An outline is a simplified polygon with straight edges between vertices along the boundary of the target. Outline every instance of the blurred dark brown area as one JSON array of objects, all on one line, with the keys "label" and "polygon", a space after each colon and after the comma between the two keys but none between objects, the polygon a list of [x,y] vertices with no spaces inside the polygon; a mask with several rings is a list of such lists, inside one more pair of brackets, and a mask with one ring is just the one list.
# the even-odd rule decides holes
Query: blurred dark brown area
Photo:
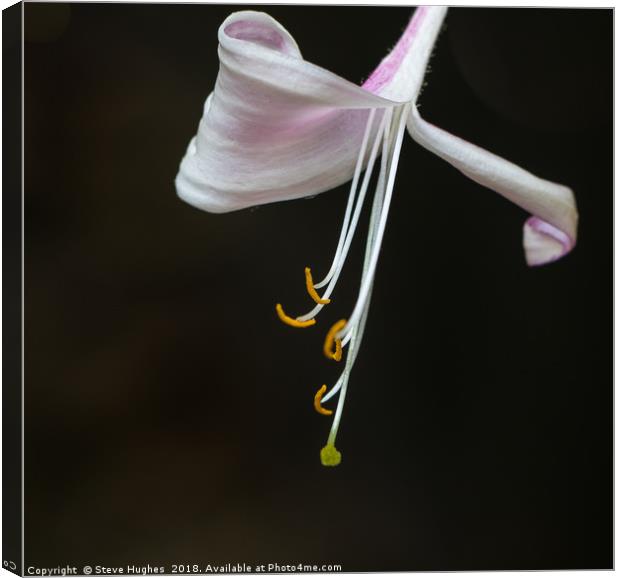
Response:
[{"label": "blurred dark brown area", "polygon": [[[272,307],[279,300],[293,313],[307,310],[302,267],[324,272],[331,262],[348,187],[314,198],[225,215],[202,213],[177,199],[172,181],[217,75],[217,29],[234,5],[29,4],[25,6],[25,233],[26,565],[234,563],[335,563],[350,571],[610,568],[612,564],[611,245],[612,234],[611,11],[452,10],[436,50],[420,109],[428,120],[507,157],[543,177],[570,185],[576,192],[581,215],[580,242],[573,255],[547,268],[527,269],[520,248],[523,212],[472,182],[409,140],[405,143],[366,335],[353,375],[338,441],[344,461],[337,469],[324,469],[317,458],[330,424],[311,408],[315,389],[336,379],[339,370],[321,357],[324,330],[350,311],[359,282],[363,235],[357,239],[332,304],[314,329],[299,332],[279,324]],[[398,38],[411,11],[405,8],[265,6],[297,39],[305,58],[359,83]],[[584,71],[581,47],[590,49],[589,77],[575,80],[572,70]],[[579,43],[569,38],[579,22]]]}]

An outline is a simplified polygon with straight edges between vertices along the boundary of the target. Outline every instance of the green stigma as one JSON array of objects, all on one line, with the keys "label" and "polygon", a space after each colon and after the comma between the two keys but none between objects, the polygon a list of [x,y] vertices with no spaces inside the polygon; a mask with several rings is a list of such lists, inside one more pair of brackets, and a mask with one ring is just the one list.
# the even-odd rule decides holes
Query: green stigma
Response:
[{"label": "green stigma", "polygon": [[333,444],[329,443],[321,449],[320,454],[321,461],[322,465],[327,466],[336,466],[340,464],[341,460],[341,453],[337,450]]}]

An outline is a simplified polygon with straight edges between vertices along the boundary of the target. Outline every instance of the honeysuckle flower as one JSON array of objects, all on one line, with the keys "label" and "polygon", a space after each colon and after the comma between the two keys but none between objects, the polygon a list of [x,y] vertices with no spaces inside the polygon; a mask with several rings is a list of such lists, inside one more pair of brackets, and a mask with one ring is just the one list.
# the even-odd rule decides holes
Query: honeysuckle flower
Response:
[{"label": "honeysuckle flower", "polygon": [[[541,179],[503,159],[430,124],[421,117],[416,106],[428,62],[446,14],[446,7],[418,7],[397,44],[361,87],[304,60],[294,39],[279,23],[264,13],[245,11],[232,14],[222,24],[218,32],[220,68],[214,90],[207,99],[196,137],[192,138],[176,179],[177,195],[190,204],[210,212],[221,213],[267,203],[313,196],[352,180],[341,231],[332,265],[325,277],[315,284],[309,267],[305,270],[308,293],[317,304],[308,313],[292,318],[279,303],[275,310],[284,323],[297,327],[313,326],[321,309],[329,303],[356,230],[373,171],[377,172],[359,294],[352,312],[328,330],[324,348],[326,357],[339,361],[348,348],[342,375],[328,391],[325,384],[315,393],[314,406],[320,414],[333,415],[322,405],[335,395],[339,396],[327,444],[320,452],[323,465],[338,465],[341,457],[335,445],[350,373],[357,355],[365,326],[379,254],[395,183],[396,171],[405,130],[420,144],[481,185],[495,191],[531,214],[524,224],[523,240],[526,262],[530,266],[548,263],[568,253],[576,243],[577,213],[573,193],[568,187]],[[326,286],[322,296],[316,291]]]}]

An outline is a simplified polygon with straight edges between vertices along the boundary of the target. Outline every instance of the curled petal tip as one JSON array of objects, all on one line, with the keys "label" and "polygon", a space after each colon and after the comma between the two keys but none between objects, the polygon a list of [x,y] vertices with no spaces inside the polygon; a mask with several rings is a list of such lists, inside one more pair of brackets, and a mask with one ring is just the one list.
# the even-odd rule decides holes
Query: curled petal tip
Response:
[{"label": "curled petal tip", "polygon": [[570,237],[568,234],[547,222],[537,217],[532,216],[528,219],[524,225],[523,236],[523,242],[526,259],[528,266],[538,266],[550,263],[558,260],[570,252],[575,245],[575,239]]}]

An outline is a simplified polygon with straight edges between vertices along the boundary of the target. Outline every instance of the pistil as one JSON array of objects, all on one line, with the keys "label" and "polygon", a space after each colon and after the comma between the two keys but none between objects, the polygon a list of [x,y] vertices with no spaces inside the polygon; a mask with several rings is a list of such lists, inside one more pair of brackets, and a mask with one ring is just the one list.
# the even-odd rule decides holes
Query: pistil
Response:
[{"label": "pistil", "polygon": [[[334,339],[341,337],[343,346],[351,342],[343,372],[336,384],[328,394],[322,397],[322,404],[339,392],[339,400],[326,446],[321,451],[321,462],[327,466],[340,464],[342,454],[334,447],[344,404],[350,373],[358,352],[367,317],[374,278],[394,185],[396,173],[409,105],[405,105],[396,112],[398,127],[396,131],[390,130],[385,131],[382,163],[372,211],[362,277],[362,286],[352,315],[345,327],[335,334]],[[390,155],[389,172],[385,178],[388,171],[387,160]]]},{"label": "pistil", "polygon": [[[331,268],[326,277],[319,283],[314,284],[310,268],[305,268],[306,288],[311,298],[316,302],[316,306],[308,313],[294,319],[285,314],[280,303],[276,307],[278,315],[283,322],[295,327],[306,327],[315,324],[315,317],[325,304],[330,303],[330,296],[339,278],[358,224],[375,163],[382,143],[380,168],[371,211],[360,289],[352,314],[348,321],[343,319],[334,324],[327,333],[323,349],[327,358],[341,361],[344,347],[349,344],[344,370],[336,383],[328,393],[325,384],[315,393],[314,406],[317,412],[323,415],[332,415],[334,411],[324,408],[322,404],[339,392],[339,398],[326,446],[321,451],[321,460],[324,465],[334,466],[340,463],[342,454],[334,447],[346,396],[349,376],[358,353],[369,309],[372,288],[395,182],[396,173],[407,117],[411,104],[400,106],[396,111],[389,109],[384,110],[372,144],[365,173],[358,191],[358,187],[376,113],[374,109],[370,111],[357,162],[336,252]],[[329,285],[321,297],[316,290],[327,284]]]}]

